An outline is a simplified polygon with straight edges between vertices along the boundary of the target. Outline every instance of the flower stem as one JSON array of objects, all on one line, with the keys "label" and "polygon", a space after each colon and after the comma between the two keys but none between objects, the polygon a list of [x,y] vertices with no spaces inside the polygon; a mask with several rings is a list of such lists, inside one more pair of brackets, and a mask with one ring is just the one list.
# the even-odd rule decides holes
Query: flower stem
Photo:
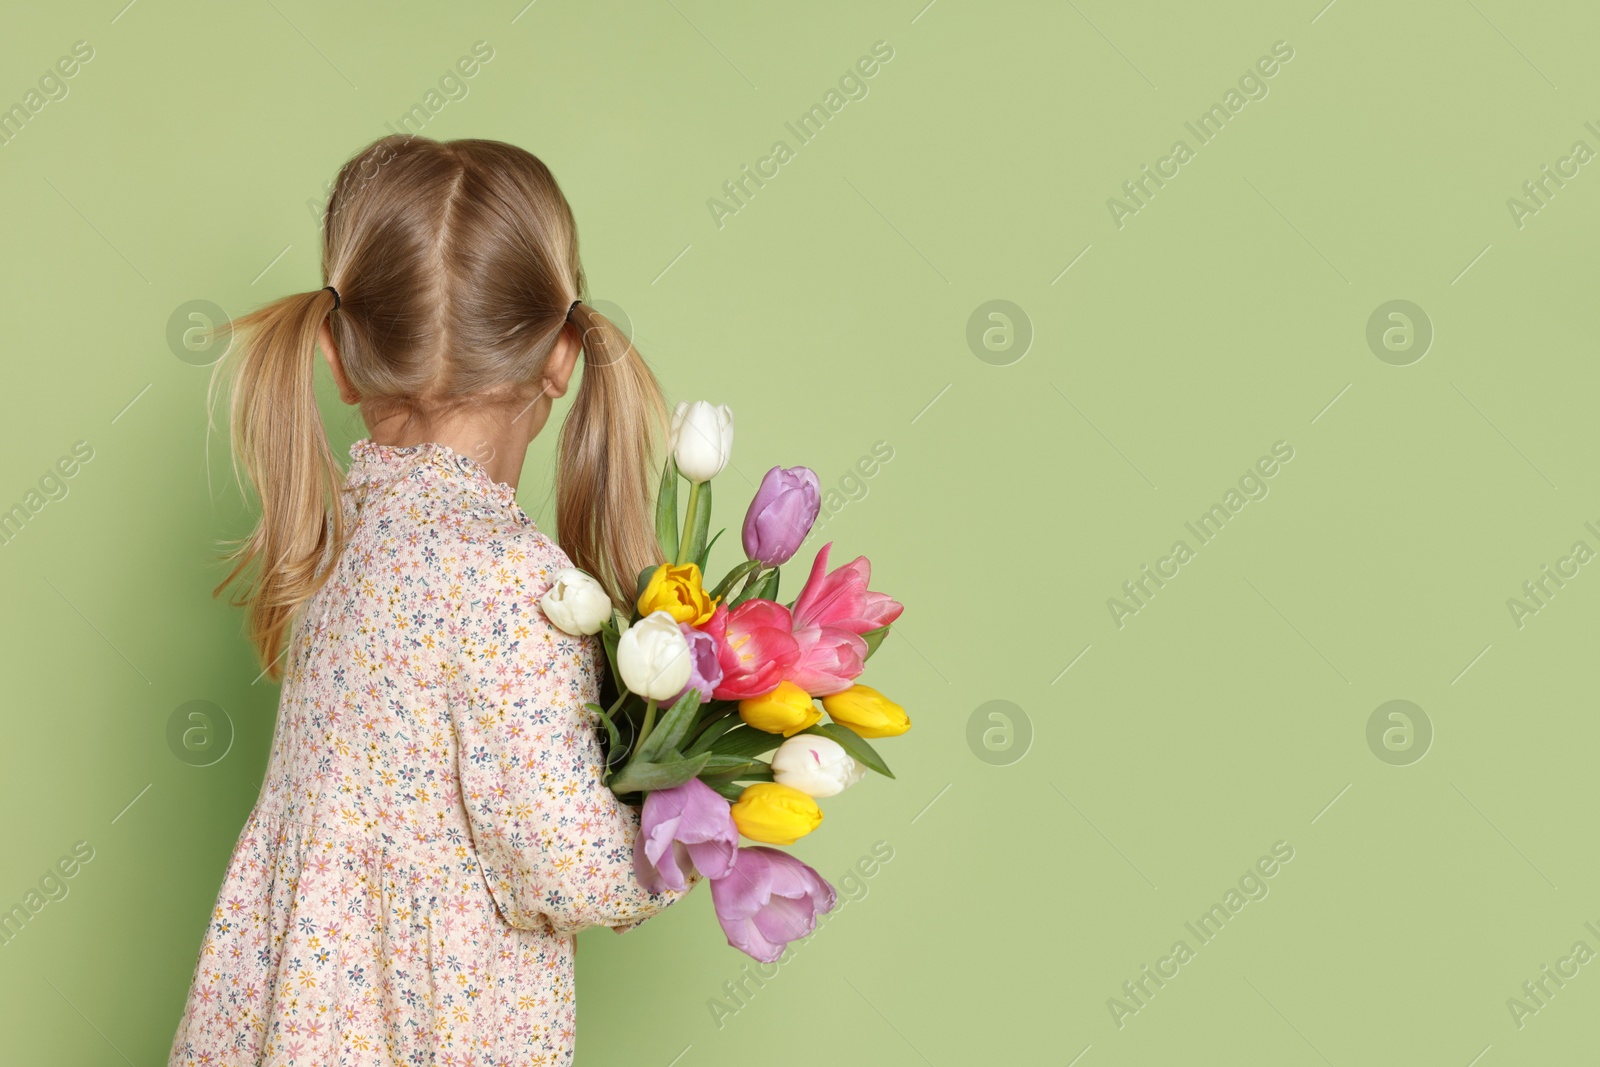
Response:
[{"label": "flower stem", "polygon": [[737,595],[731,599],[738,600],[771,570],[776,568],[760,566],[750,572],[746,577]]},{"label": "flower stem", "polygon": [[688,561],[691,533],[695,527],[696,513],[699,503],[701,482],[691,482],[686,507],[683,530],[680,540],[675,565],[681,566]]},{"label": "flower stem", "polygon": [[648,698],[645,715],[641,729],[638,742],[634,749],[636,753],[641,749],[652,731],[658,703],[652,698]]}]

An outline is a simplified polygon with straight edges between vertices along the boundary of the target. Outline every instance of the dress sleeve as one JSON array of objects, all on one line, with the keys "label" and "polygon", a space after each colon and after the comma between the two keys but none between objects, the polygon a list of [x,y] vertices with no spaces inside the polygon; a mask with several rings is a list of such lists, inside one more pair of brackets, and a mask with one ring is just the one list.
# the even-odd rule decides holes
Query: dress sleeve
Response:
[{"label": "dress sleeve", "polygon": [[485,562],[479,573],[482,599],[462,605],[466,621],[457,651],[462,672],[452,713],[457,739],[461,795],[482,869],[498,908],[512,926],[570,934],[590,925],[630,929],[682,898],[682,892],[650,893],[639,884],[633,869],[633,846],[640,827],[637,810],[620,802],[604,783],[596,716],[582,705],[598,698],[600,652],[597,637],[570,637],[549,623],[537,603],[566,559],[542,534],[511,538],[502,559]]}]

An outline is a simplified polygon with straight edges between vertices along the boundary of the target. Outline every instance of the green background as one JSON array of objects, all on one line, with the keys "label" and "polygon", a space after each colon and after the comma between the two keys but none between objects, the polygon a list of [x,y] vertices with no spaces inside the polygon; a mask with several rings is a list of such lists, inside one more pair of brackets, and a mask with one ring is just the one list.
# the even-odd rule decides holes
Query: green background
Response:
[{"label": "green background", "polygon": [[[10,907],[79,839],[96,855],[0,954],[0,1060],[105,1065],[163,1063],[225,862],[261,782],[278,696],[251,659],[237,610],[211,598],[217,542],[249,529],[220,428],[207,429],[208,369],[166,339],[175,310],[204,299],[232,313],[320,283],[314,209],[339,165],[422,98],[481,39],[495,55],[422,132],[512,140],[550,163],[578,215],[593,297],[622,307],[672,399],[726,401],[738,414],[736,469],[718,483],[724,523],[769,465],[803,463],[854,494],[823,531],[908,607],[866,679],[907,706],[916,728],[882,747],[900,777],[872,780],[826,804],[827,822],[795,851],[835,882],[882,840],[895,857],[720,1028],[708,1005],[745,959],[723,943],[704,892],[628,936],[581,936],[580,1064],[1018,1063],[1549,1064],[1593,1052],[1600,963],[1589,963],[1519,1028],[1505,1003],[1600,925],[1600,861],[1593,846],[1600,567],[1586,566],[1519,628],[1506,602],[1599,525],[1593,248],[1600,166],[1590,163],[1519,227],[1506,202],[1600,123],[1593,6],[1502,1],[1178,4],[814,3],[783,8],[696,0],[333,6],[294,0],[217,4],[109,1],[10,8],[0,38],[0,105],[17,101],[80,39],[95,55],[0,153],[6,353],[0,436],[0,507],[11,507],[80,439],[95,455],[0,553],[5,625],[0,908]],[[224,708],[236,733],[220,762],[191,767],[168,748],[167,719],[191,699]],[[1368,317],[1395,298],[1422,307],[1435,335],[1423,359],[1395,366],[1368,347]],[[1420,706],[1434,733],[1424,759],[1396,766],[1368,747],[1368,718],[1395,698]],[[800,147],[785,129],[880,40],[895,54],[814,141]],[[1184,530],[1280,440],[1295,457],[1203,548]],[[1184,130],[1280,40],[1294,55],[1209,145]],[[1295,855],[1207,946],[1185,930],[1280,840]],[[705,202],[782,138],[796,156],[719,229]],[[1196,555],[1119,629],[1106,602],[1182,537]],[[1182,137],[1195,156],[1119,229],[1106,202]],[[1183,937],[1196,956],[1119,1028],[1106,1002]],[[1009,351],[970,347],[968,318],[997,298],[1019,306]],[[550,433],[532,447],[520,498],[539,522],[550,520]],[[341,450],[362,432],[323,380],[330,436]],[[981,718],[999,752],[969,742],[969,721],[990,700],[1014,704],[1007,723]],[[881,440],[894,458],[858,484],[849,472]]]}]

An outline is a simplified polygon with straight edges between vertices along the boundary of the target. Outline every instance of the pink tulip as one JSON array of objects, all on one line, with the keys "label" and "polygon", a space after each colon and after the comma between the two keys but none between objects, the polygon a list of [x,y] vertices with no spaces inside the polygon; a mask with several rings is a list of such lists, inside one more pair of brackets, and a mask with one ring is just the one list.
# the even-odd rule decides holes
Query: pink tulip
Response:
[{"label": "pink tulip", "polygon": [[729,611],[720,603],[711,619],[701,629],[717,640],[723,679],[713,692],[714,698],[735,700],[770,693],[780,681],[790,681],[815,697],[844,691],[862,672],[869,647],[860,635],[890,624],[903,612],[903,606],[884,593],[869,591],[870,563],[864,555],[828,574],[826,570],[831,543],[819,549],[808,580],[795,602],[793,612],[772,601],[754,598]]},{"label": "pink tulip", "polygon": [[846,629],[830,626],[812,626],[794,632],[794,637],[800,652],[798,660],[784,678],[814,696],[825,696],[848,689],[862,672],[868,649],[864,639]]},{"label": "pink tulip", "polygon": [[733,700],[762,695],[774,689],[793,667],[799,656],[799,648],[792,630],[792,617],[787,609],[769,600],[751,599],[730,611],[719,603],[712,617],[702,628],[718,641],[718,653],[723,673],[722,681],[712,692],[716,699]]},{"label": "pink tulip", "polygon": [[890,624],[903,612],[903,606],[884,593],[869,591],[870,561],[863,555],[829,573],[825,573],[831,542],[822,547],[815,558],[810,575],[794,604],[793,620],[796,633],[812,627],[835,627],[856,634],[863,634]]},{"label": "pink tulip", "polygon": [[894,622],[904,607],[885,594],[868,590],[870,563],[864,555],[828,574],[826,570],[831,543],[819,549],[806,584],[795,601],[792,619],[799,656],[786,678],[812,695],[823,696],[846,690],[861,672],[869,649],[860,635]]},{"label": "pink tulip", "polygon": [[814,931],[817,916],[831,911],[836,904],[836,892],[815,870],[779,849],[758,846],[739,848],[733,868],[728,874],[711,880],[711,893],[719,921],[730,945],[767,964],[778,960],[788,943]]}]

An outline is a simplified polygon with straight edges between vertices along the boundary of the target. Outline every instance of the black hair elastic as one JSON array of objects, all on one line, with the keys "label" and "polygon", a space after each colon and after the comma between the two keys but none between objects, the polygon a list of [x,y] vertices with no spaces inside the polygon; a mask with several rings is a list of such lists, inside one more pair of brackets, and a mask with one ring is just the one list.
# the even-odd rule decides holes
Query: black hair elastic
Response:
[{"label": "black hair elastic", "polygon": [[339,310],[341,303],[340,295],[336,289],[332,286],[327,286],[323,289],[333,294],[335,302],[333,309],[335,311]]},{"label": "black hair elastic", "polygon": [[571,305],[566,315],[566,320],[571,321],[572,312],[583,302],[580,300],[575,300]]}]

